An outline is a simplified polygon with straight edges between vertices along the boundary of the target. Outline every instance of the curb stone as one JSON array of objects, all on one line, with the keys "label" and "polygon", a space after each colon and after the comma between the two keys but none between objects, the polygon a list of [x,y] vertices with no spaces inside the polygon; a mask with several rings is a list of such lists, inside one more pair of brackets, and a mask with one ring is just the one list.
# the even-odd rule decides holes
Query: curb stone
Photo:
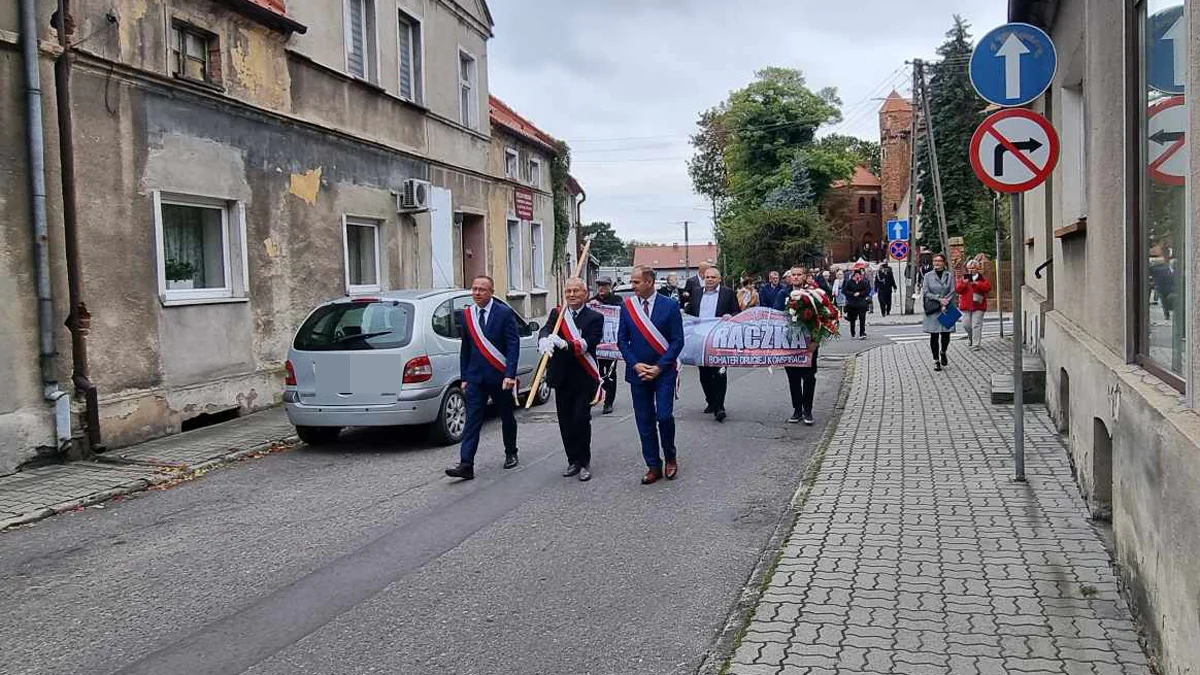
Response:
[{"label": "curb stone", "polygon": [[706,652],[695,675],[720,675],[728,670],[734,653],[773,574],[786,542],[815,479],[826,450],[839,424],[848,399],[856,368],[856,359],[846,359],[842,367],[842,376],[835,405],[825,429],[803,474],[800,484],[778,520],[770,538],[742,588],[725,624],[721,627],[713,644]]},{"label": "curb stone", "polygon": [[[263,442],[247,448],[235,450],[188,467],[177,473],[170,473],[171,467],[155,465],[145,465],[149,467],[157,467],[152,475],[133,480],[114,488],[90,494],[80,498],[55,504],[11,518],[0,520],[0,532],[13,528],[31,524],[56,515],[108,501],[118,497],[145,491],[156,485],[206,472],[217,467],[227,465],[270,449],[278,445],[293,446],[299,442],[299,438],[293,434],[284,438]],[[140,463],[108,459],[107,463],[125,465],[136,465]]]}]

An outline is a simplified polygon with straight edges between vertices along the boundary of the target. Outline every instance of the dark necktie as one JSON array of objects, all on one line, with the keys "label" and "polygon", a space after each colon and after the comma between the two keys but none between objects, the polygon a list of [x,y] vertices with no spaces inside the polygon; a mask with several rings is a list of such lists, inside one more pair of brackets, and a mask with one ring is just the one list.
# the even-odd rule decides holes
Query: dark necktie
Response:
[{"label": "dark necktie", "polygon": [[642,303],[643,308],[644,312],[648,317],[650,313],[649,307],[649,303],[648,300],[643,300]]},{"label": "dark necktie", "polygon": [[482,330],[486,325],[486,308],[480,308],[479,312],[480,326]]},{"label": "dark necktie", "polygon": [[577,320],[578,314],[578,310],[571,309],[572,320]]}]

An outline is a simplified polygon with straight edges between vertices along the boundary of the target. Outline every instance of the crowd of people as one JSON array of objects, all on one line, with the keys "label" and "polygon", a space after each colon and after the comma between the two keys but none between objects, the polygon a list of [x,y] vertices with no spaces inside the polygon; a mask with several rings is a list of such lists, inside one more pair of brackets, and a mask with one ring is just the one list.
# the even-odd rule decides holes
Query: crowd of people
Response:
[{"label": "crowd of people", "polygon": [[[554,389],[560,432],[568,464],[563,476],[590,480],[591,405],[602,399],[602,414],[612,413],[617,393],[618,362],[595,357],[604,332],[604,318],[594,305],[620,306],[617,342],[647,470],[641,481],[646,485],[678,476],[674,410],[679,374],[678,360],[684,346],[683,313],[702,319],[727,318],[756,306],[784,310],[794,291],[819,291],[833,297],[849,323],[851,337],[866,339],[865,316],[878,298],[881,314],[888,315],[897,281],[886,262],[873,270],[863,261],[848,270],[793,268],[783,275],[771,270],[764,281],[745,274],[736,291],[723,283],[720,269],[705,263],[681,287],[672,274],[661,286],[653,268],[634,267],[631,278],[633,295],[622,298],[613,293],[611,279],[599,279],[597,295],[590,297],[585,282],[573,277],[565,283],[563,308],[552,310],[539,335],[538,349],[548,360],[547,381]],[[515,312],[493,298],[494,284],[489,276],[473,279],[473,304],[462,312],[466,336],[462,343],[459,363],[468,413],[457,466],[446,469],[446,475],[466,480],[474,479],[474,462],[487,401],[494,402],[501,420],[506,470],[519,465],[514,409],[518,385],[516,374],[520,348]],[[971,349],[979,349],[990,284],[975,260],[968,261],[963,277],[955,280],[944,255],[935,255],[922,280],[923,330],[928,333],[936,372],[949,366],[947,351],[958,319],[964,320]],[[785,367],[792,411],[787,421],[812,426],[819,344],[812,345],[810,365]],[[725,402],[728,385],[725,367],[698,367],[705,403],[704,411],[721,424],[727,417]]]}]

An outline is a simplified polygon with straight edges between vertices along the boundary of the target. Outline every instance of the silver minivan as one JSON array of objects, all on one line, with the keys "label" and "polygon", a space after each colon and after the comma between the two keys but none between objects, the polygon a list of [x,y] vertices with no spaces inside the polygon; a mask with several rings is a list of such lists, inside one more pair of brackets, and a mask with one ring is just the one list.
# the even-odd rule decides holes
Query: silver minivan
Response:
[{"label": "silver minivan", "polygon": [[[360,426],[428,425],[432,438],[449,445],[460,441],[466,421],[466,403],[460,384],[459,356],[463,332],[461,313],[473,301],[468,290],[392,290],[368,297],[348,297],[326,302],[312,311],[296,333],[288,354],[284,403],[287,414],[302,440],[312,445],[333,442],[342,428]],[[544,381],[534,393],[527,392],[539,357],[536,346],[538,324],[517,317],[521,348],[518,370],[522,395],[533,395],[535,404],[545,403],[550,389]]]}]

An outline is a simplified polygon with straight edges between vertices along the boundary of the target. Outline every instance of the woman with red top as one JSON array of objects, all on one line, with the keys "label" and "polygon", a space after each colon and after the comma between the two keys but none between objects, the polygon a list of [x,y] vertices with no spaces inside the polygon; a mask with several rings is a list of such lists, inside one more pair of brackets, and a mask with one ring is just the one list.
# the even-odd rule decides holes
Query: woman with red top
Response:
[{"label": "woman with red top", "polygon": [[960,307],[971,350],[976,351],[981,348],[982,334],[984,319],[987,309],[987,298],[991,291],[991,284],[981,273],[979,260],[972,259],[967,262],[965,275],[957,282],[956,292],[960,298]]}]

